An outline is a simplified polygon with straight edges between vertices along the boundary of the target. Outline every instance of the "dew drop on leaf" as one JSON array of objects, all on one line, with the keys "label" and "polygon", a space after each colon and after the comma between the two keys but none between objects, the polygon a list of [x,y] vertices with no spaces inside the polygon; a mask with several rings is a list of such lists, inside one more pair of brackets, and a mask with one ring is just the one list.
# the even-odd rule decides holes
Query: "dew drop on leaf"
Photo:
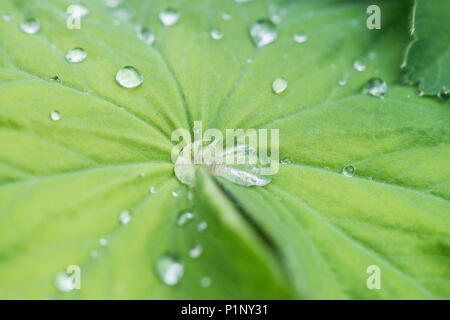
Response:
[{"label": "dew drop on leaf", "polygon": [[214,29],[210,31],[210,35],[213,40],[219,40],[223,38],[223,33],[222,31],[217,29]]},{"label": "dew drop on leaf", "polygon": [[108,240],[105,238],[100,238],[99,240],[99,244],[103,246],[106,246],[108,244]]},{"label": "dew drop on leaf", "polygon": [[40,24],[38,20],[34,18],[29,18],[20,23],[20,28],[24,33],[31,34],[36,34],[40,29]]},{"label": "dew drop on leaf", "polygon": [[186,225],[189,221],[193,220],[195,216],[194,215],[193,213],[189,212],[184,212],[179,215],[177,223],[178,226],[182,226]]},{"label": "dew drop on leaf", "polygon": [[231,19],[231,15],[228,13],[223,13],[222,15],[222,19],[225,21],[227,21]]},{"label": "dew drop on leaf", "polygon": [[210,277],[205,276],[203,277],[202,277],[200,281],[200,285],[204,288],[206,288],[210,286],[212,282]]},{"label": "dew drop on leaf", "polygon": [[197,229],[199,232],[203,232],[207,230],[208,226],[207,222],[203,221],[199,223],[197,227]]},{"label": "dew drop on leaf", "polygon": [[267,19],[260,19],[250,27],[250,35],[254,43],[258,47],[263,47],[269,44],[274,42],[278,37],[278,33],[276,27],[273,22]]},{"label": "dew drop on leaf", "polygon": [[75,48],[68,51],[65,57],[68,62],[71,63],[79,63],[85,60],[87,56],[87,52],[82,48]]},{"label": "dew drop on leaf", "polygon": [[365,63],[364,65],[361,61],[357,60],[356,60],[353,65],[354,69],[358,71],[359,72],[361,72],[365,70],[366,68]]},{"label": "dew drop on leaf", "polygon": [[3,13],[2,15],[2,19],[6,22],[8,22],[12,21],[13,17],[8,13]]},{"label": "dew drop on leaf", "polygon": [[75,289],[75,279],[70,275],[65,272],[60,272],[56,275],[55,280],[55,284],[56,288],[62,292],[69,292]]},{"label": "dew drop on leaf", "polygon": [[178,256],[169,253],[165,254],[158,259],[156,263],[156,272],[158,276],[165,284],[170,286],[174,286],[179,283],[183,276],[184,272],[184,264]]},{"label": "dew drop on leaf", "polygon": [[172,191],[171,192],[172,196],[176,198],[179,196],[179,192],[175,190],[174,190]]},{"label": "dew drop on leaf", "polygon": [[293,37],[294,41],[298,43],[302,43],[306,42],[308,38],[306,34],[299,33],[295,33]]},{"label": "dew drop on leaf", "polygon": [[88,15],[89,14],[89,10],[85,7],[81,5],[77,4],[75,4],[70,6],[71,13],[72,17],[78,18],[82,18]]},{"label": "dew drop on leaf", "polygon": [[283,92],[287,89],[288,83],[288,81],[283,78],[278,78],[274,80],[272,84],[272,88],[274,93],[279,94]]},{"label": "dew drop on leaf", "polygon": [[111,8],[115,8],[122,4],[122,1],[124,0],[104,0],[105,3],[107,7]]},{"label": "dew drop on leaf", "polygon": [[353,166],[349,165],[347,166],[345,166],[342,171],[343,175],[347,177],[353,177],[353,176],[355,172],[355,170]]},{"label": "dew drop on leaf", "polygon": [[53,110],[50,112],[50,116],[51,120],[55,121],[59,121],[61,117],[59,112],[57,110]]},{"label": "dew drop on leaf", "polygon": [[285,157],[281,159],[280,162],[282,164],[292,164],[292,160],[290,158],[286,157]]},{"label": "dew drop on leaf", "polygon": [[122,87],[129,88],[133,88],[137,87],[143,83],[143,77],[141,73],[135,68],[131,66],[127,66],[122,68],[117,72],[116,76],[116,80]]},{"label": "dew drop on leaf", "polygon": [[180,15],[178,11],[172,8],[167,8],[160,12],[159,17],[161,22],[166,26],[171,26],[178,22]]},{"label": "dew drop on leaf", "polygon": [[152,45],[154,43],[155,39],[155,35],[153,31],[149,29],[145,28],[140,28],[138,32],[138,38],[146,44],[148,45]]},{"label": "dew drop on leaf", "polygon": [[197,243],[190,249],[188,253],[189,257],[193,259],[197,259],[201,256],[203,252],[203,248],[201,244]]},{"label": "dew drop on leaf", "polygon": [[131,214],[129,210],[123,210],[119,215],[119,220],[120,224],[124,225],[130,222],[131,220]]},{"label": "dew drop on leaf", "polygon": [[151,186],[149,190],[151,194],[156,194],[157,192],[156,188],[153,186],[152,187]]},{"label": "dew drop on leaf", "polygon": [[387,89],[387,85],[385,81],[379,78],[370,78],[366,83],[364,89],[364,93],[369,94],[373,96],[382,98],[386,95]]}]

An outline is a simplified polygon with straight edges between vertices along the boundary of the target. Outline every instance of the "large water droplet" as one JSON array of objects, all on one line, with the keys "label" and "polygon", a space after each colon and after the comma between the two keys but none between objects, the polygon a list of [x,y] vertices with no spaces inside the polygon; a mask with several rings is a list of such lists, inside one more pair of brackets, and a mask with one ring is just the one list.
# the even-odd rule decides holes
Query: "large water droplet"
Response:
[{"label": "large water droplet", "polygon": [[205,276],[203,277],[202,277],[200,281],[200,285],[204,288],[206,288],[210,286],[212,282],[210,277]]},{"label": "large water droplet", "polygon": [[189,257],[193,259],[197,259],[201,256],[203,252],[203,248],[201,244],[197,243],[190,249],[188,253]]},{"label": "large water droplet", "polygon": [[222,31],[217,29],[213,29],[212,31],[211,29],[210,35],[213,40],[219,40],[223,38],[223,33]]},{"label": "large water droplet", "polygon": [[138,38],[148,45],[152,45],[154,43],[155,39],[155,35],[153,31],[149,29],[145,28],[141,28],[138,32]]},{"label": "large water droplet", "polygon": [[263,47],[273,42],[277,39],[278,35],[277,29],[273,22],[267,19],[261,19],[252,25],[250,29],[250,35],[254,43],[258,47]]},{"label": "large water droplet", "polygon": [[194,215],[193,213],[189,212],[184,212],[179,215],[177,223],[178,226],[182,226],[186,225],[189,221],[193,220],[195,216]]},{"label": "large water droplet", "polygon": [[199,223],[197,227],[198,232],[203,232],[207,230],[208,226],[207,222],[203,221]]},{"label": "large water droplet", "polygon": [[274,80],[272,84],[272,88],[274,92],[274,93],[279,94],[286,90],[286,89],[288,85],[288,81],[283,78],[278,78]]},{"label": "large water droplet", "polygon": [[123,210],[119,215],[119,220],[120,224],[124,225],[130,222],[131,220],[131,214],[129,210]]},{"label": "large water droplet", "polygon": [[343,167],[342,174],[343,172],[344,176],[349,177],[353,177],[353,176],[355,172],[355,171],[354,167],[350,165]]},{"label": "large water droplet", "polygon": [[30,34],[36,34],[40,29],[40,24],[38,20],[34,18],[29,18],[21,23],[20,25],[20,29],[25,33]]},{"label": "large water droplet", "polygon": [[122,68],[117,72],[116,76],[116,80],[122,87],[129,88],[133,88],[137,87],[143,83],[143,77],[141,73],[135,68],[131,66],[127,66]]},{"label": "large water droplet", "polygon": [[359,72],[364,71],[366,68],[365,64],[358,60],[356,60],[353,65],[354,69],[358,71]]},{"label": "large water droplet", "polygon": [[165,254],[159,258],[156,264],[156,271],[158,276],[165,284],[170,286],[174,286],[179,283],[183,276],[184,272],[184,265],[182,261],[176,255],[170,254]]},{"label": "large water droplet", "polygon": [[84,49],[80,48],[75,48],[68,51],[65,57],[68,62],[71,63],[79,63],[83,61],[84,61],[87,56],[87,52]]},{"label": "large water droplet", "polygon": [[306,34],[299,33],[295,33],[293,37],[294,41],[298,43],[302,43],[306,42],[308,38]]},{"label": "large water droplet", "polygon": [[387,85],[386,82],[379,78],[370,78],[366,83],[364,88],[364,92],[373,96],[383,98],[386,94],[387,89]]},{"label": "large water droplet", "polygon": [[166,9],[160,12],[159,17],[161,22],[166,26],[171,26],[178,22],[180,15],[178,11],[172,8],[166,8]]},{"label": "large water droplet", "polygon": [[75,280],[72,276],[65,272],[61,272],[56,275],[55,281],[55,285],[60,291],[65,292],[69,292],[75,289]]},{"label": "large water droplet", "polygon": [[59,121],[61,117],[59,112],[57,110],[53,110],[50,112],[50,116],[51,120],[55,121]]}]

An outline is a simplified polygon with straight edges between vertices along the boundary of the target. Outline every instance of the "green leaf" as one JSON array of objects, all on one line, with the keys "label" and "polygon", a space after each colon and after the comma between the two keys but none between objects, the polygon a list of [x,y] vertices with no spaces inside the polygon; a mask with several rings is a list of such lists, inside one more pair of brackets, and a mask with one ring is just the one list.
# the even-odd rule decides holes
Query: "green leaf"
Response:
[{"label": "green leaf", "polygon": [[[277,25],[278,39],[272,44],[256,49],[249,35],[250,25],[274,11],[270,1],[157,1],[127,0],[117,8],[108,8],[102,0],[85,2],[90,14],[83,18],[81,30],[66,29],[66,10],[71,1],[0,1],[0,13],[10,13],[12,21],[0,20],[0,298],[40,299],[44,298],[73,299],[385,299],[450,298],[450,224],[449,109],[445,102],[418,96],[413,88],[402,86],[400,65],[407,38],[409,4],[404,1],[280,1],[275,4],[288,12]],[[194,188],[188,188],[176,179],[171,158],[173,130],[181,128],[191,129],[195,120],[202,121],[204,129],[280,129],[280,158],[288,159],[266,187],[242,187],[198,169]],[[176,286],[166,285],[157,272],[158,261],[167,254],[175,255],[184,265],[184,273]],[[63,293],[54,285],[57,275],[71,265],[81,266],[81,289]],[[145,81],[136,89],[126,89],[115,83],[116,72],[124,66],[133,66],[141,72]],[[389,84],[384,100],[361,93],[364,85],[371,77],[380,77]],[[366,7],[375,3],[383,10],[382,30],[366,29]],[[368,290],[366,268],[376,264],[381,270],[381,290]],[[169,6],[180,11],[180,21],[171,27],[161,25],[158,14]],[[78,46],[89,53],[84,62],[72,65],[65,60],[65,52]],[[22,33],[18,23],[31,16],[39,20],[41,28],[35,35]],[[137,38],[136,25],[152,29],[157,38],[151,47]],[[286,91],[276,96],[271,89],[272,81],[280,76],[289,81]],[[195,218],[184,226],[177,225],[180,213],[192,212]],[[198,260],[189,257],[189,250],[198,243],[204,250]],[[131,213],[130,223],[120,225],[119,214],[126,209]],[[208,32],[216,28],[224,31],[222,40],[212,40]],[[341,169],[350,164],[356,169],[353,178],[344,176]],[[305,33],[309,39],[301,44],[293,41],[294,33]],[[352,66],[357,59],[367,67],[360,73]],[[57,110],[62,118],[54,122],[50,117],[51,110]],[[206,221],[208,228],[201,233],[197,226]],[[230,21],[222,18],[223,12],[231,16]]]},{"label": "green leaf", "polygon": [[432,1],[416,0],[412,15],[411,32],[414,38],[408,46],[405,59],[406,66],[408,67],[407,80],[413,83],[419,83],[420,90],[427,94],[438,94],[450,91],[450,76],[447,71],[450,67],[450,51],[449,47],[450,39],[450,24],[447,13],[450,11],[450,1]]}]

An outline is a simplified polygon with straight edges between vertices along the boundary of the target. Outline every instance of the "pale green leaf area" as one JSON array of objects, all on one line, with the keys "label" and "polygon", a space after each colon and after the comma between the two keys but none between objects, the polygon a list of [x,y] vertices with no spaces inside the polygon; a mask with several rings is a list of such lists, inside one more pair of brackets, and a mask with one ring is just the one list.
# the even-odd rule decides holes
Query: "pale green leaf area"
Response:
[{"label": "pale green leaf area", "polygon": [[450,11],[450,1],[446,0],[442,1],[435,1],[415,0],[415,4],[411,19],[411,26],[412,40],[407,49],[405,57],[405,67],[407,67],[407,80],[414,84],[419,84],[419,89],[427,94],[434,95],[438,94],[444,97],[450,90],[450,22],[447,15]]},{"label": "pale green leaf area", "polygon": [[[449,136],[450,110],[444,101],[419,96],[414,88],[401,85],[400,65],[408,40],[410,1],[261,1],[238,3],[230,0],[162,1],[125,0],[118,8],[108,8],[103,1],[81,1],[89,10],[80,30],[66,29],[67,9],[72,0],[1,0],[0,9],[0,299],[450,299],[450,153]],[[171,133],[178,128],[192,128],[194,120],[203,121],[203,129],[267,128],[280,130],[280,158],[288,159],[266,187],[242,187],[198,169],[194,189],[182,185],[175,177],[170,155],[172,148]],[[267,17],[272,4],[287,10],[277,25],[278,37],[275,43],[256,49],[247,31],[256,20]],[[177,255],[185,267],[178,284],[169,287],[157,273],[158,262],[164,254]],[[55,277],[71,264],[81,267],[81,289],[62,293],[55,285]],[[145,77],[142,85],[132,90],[115,83],[116,71],[125,66],[133,66]],[[383,79],[389,86],[384,100],[361,92],[366,81],[375,76]],[[366,29],[366,7],[375,3],[382,8],[382,30]],[[369,290],[366,285],[368,266],[377,264],[381,272],[381,289]],[[180,20],[173,26],[163,26],[157,15],[168,6],[179,11]],[[79,46],[89,53],[85,61],[76,64],[65,61],[65,52]],[[27,34],[20,30],[19,23],[30,16],[40,20],[39,33]],[[136,25],[154,30],[156,41],[150,46],[137,38]],[[277,95],[272,92],[272,81],[280,76],[289,81],[286,91]],[[198,243],[204,248],[201,257],[193,260],[187,252]],[[179,227],[179,213],[192,212],[195,219]],[[118,217],[123,210],[129,210],[132,220],[122,225]],[[353,177],[344,176],[341,169],[350,164],[356,169]],[[292,37],[297,32],[308,35],[305,43],[296,43]],[[223,39],[213,40],[210,36],[211,29],[223,30]],[[352,66],[358,59],[366,68],[359,72]],[[54,109],[61,115],[57,122],[49,116]],[[200,233],[197,226],[205,221],[209,227]],[[2,13],[9,13],[12,19],[2,20]]]}]

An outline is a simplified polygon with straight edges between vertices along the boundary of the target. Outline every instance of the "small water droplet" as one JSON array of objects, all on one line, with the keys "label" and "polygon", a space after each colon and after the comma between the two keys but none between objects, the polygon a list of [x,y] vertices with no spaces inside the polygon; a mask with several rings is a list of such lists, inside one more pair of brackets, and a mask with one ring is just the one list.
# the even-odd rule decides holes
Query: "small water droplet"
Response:
[{"label": "small water droplet", "polygon": [[189,257],[193,259],[197,259],[202,255],[203,251],[203,246],[202,248],[201,244],[197,243],[190,249],[188,253]]},{"label": "small water droplet", "polygon": [[378,54],[374,51],[370,51],[372,52],[369,52],[368,56],[370,60],[372,60],[376,59],[377,55]]},{"label": "small water droplet", "polygon": [[250,64],[254,61],[250,58],[248,58],[247,61],[248,64]]},{"label": "small water droplet", "polygon": [[184,272],[184,265],[180,258],[175,255],[169,253],[165,254],[159,258],[156,264],[156,271],[158,276],[165,284],[170,286],[174,286],[179,283],[183,276]]},{"label": "small water droplet", "polygon": [[24,33],[31,34],[36,34],[40,29],[40,24],[38,20],[34,18],[28,18],[20,24],[20,28]]},{"label": "small water droplet", "polygon": [[204,276],[206,277],[202,277],[200,281],[200,285],[204,288],[206,288],[210,286],[212,282],[210,277]]},{"label": "small water droplet", "polygon": [[166,8],[166,9],[160,12],[159,17],[161,22],[166,26],[171,26],[178,22],[180,15],[177,10],[176,10],[172,8]]},{"label": "small water droplet", "polygon": [[288,83],[288,82],[286,79],[282,78],[278,78],[274,80],[272,84],[272,88],[274,93],[279,94],[283,92],[287,89]]},{"label": "small water droplet", "polygon": [[59,121],[61,117],[59,112],[57,110],[53,110],[50,112],[50,116],[51,120],[55,121]]},{"label": "small water droplet", "polygon": [[222,15],[222,19],[226,21],[230,20],[231,19],[231,15],[227,13],[223,13]]},{"label": "small water droplet", "polygon": [[358,71],[359,72],[364,71],[366,68],[365,63],[364,65],[361,61],[357,60],[356,60],[353,65],[354,69]]},{"label": "small water droplet", "polygon": [[425,92],[424,91],[420,91],[418,92],[419,96],[424,96]]},{"label": "small water droplet", "polygon": [[355,172],[355,171],[354,167],[350,165],[343,167],[342,174],[343,172],[344,176],[349,177],[353,177],[353,176]]},{"label": "small water droplet", "polygon": [[306,42],[308,38],[306,34],[296,33],[293,37],[294,41],[298,43],[302,43]]},{"label": "small water droplet", "polygon": [[151,186],[149,190],[151,194],[156,194],[157,192],[156,188],[153,186],[152,187]]},{"label": "small water droplet", "polygon": [[5,22],[9,22],[13,20],[13,18],[11,14],[7,13],[3,13],[2,16],[2,18]]},{"label": "small water droplet", "polygon": [[105,3],[107,7],[111,8],[115,8],[122,4],[123,0],[104,0]]},{"label": "small water droplet", "polygon": [[212,31],[211,29],[210,35],[213,40],[219,40],[223,38],[223,31],[217,29],[213,29]]},{"label": "small water droplet", "polygon": [[99,254],[98,251],[99,250],[92,250],[90,254],[91,257],[95,259],[96,258],[97,258]]},{"label": "small water droplet", "polygon": [[338,82],[339,85],[341,86],[345,86],[347,82],[347,79],[343,78],[345,79],[340,79]]},{"label": "small water droplet", "polygon": [[122,87],[129,88],[134,88],[140,86],[143,82],[143,77],[141,73],[135,68],[131,66],[127,66],[122,68],[117,72],[116,76],[116,80]]},{"label": "small water droplet", "polygon": [[99,242],[101,246],[106,246],[108,244],[108,240],[105,238],[101,238],[100,237]]},{"label": "small water droplet", "polygon": [[285,157],[281,159],[280,163],[283,164],[292,164],[292,160],[290,158],[286,157]]},{"label": "small water droplet", "polygon": [[60,291],[65,292],[69,292],[75,289],[75,279],[69,274],[65,272],[60,272],[56,275],[55,280],[55,285]]},{"label": "small water droplet", "polygon": [[179,196],[179,192],[175,190],[172,190],[171,192],[172,196],[176,198],[177,197]]},{"label": "small water droplet", "polygon": [[124,225],[130,222],[131,220],[131,214],[129,210],[123,210],[119,215],[119,220],[120,224]]},{"label": "small water droplet", "polygon": [[379,78],[370,78],[366,83],[364,89],[364,93],[366,93],[376,97],[384,98],[386,94],[387,90],[387,86],[386,82]]},{"label": "small water droplet", "polygon": [[277,39],[278,35],[277,29],[273,22],[267,19],[260,19],[250,27],[250,35],[255,45],[260,48],[272,43]]},{"label": "small water droplet", "polygon": [[203,232],[207,230],[208,226],[207,222],[203,221],[199,223],[197,227],[198,232]]},{"label": "small water droplet", "polygon": [[194,214],[190,212],[184,212],[179,215],[177,223],[178,226],[183,226],[187,224],[187,223],[195,218]]},{"label": "small water droplet", "polygon": [[153,31],[149,29],[145,28],[140,28],[138,32],[138,38],[148,45],[152,45],[154,43],[155,39],[155,35]]},{"label": "small water droplet", "polygon": [[88,15],[89,14],[89,10],[85,7],[81,5],[76,4],[70,6],[70,15],[74,18],[82,18]]},{"label": "small water droplet", "polygon": [[87,56],[87,52],[82,48],[75,48],[68,51],[65,57],[68,62],[71,63],[79,63],[85,60]]}]

